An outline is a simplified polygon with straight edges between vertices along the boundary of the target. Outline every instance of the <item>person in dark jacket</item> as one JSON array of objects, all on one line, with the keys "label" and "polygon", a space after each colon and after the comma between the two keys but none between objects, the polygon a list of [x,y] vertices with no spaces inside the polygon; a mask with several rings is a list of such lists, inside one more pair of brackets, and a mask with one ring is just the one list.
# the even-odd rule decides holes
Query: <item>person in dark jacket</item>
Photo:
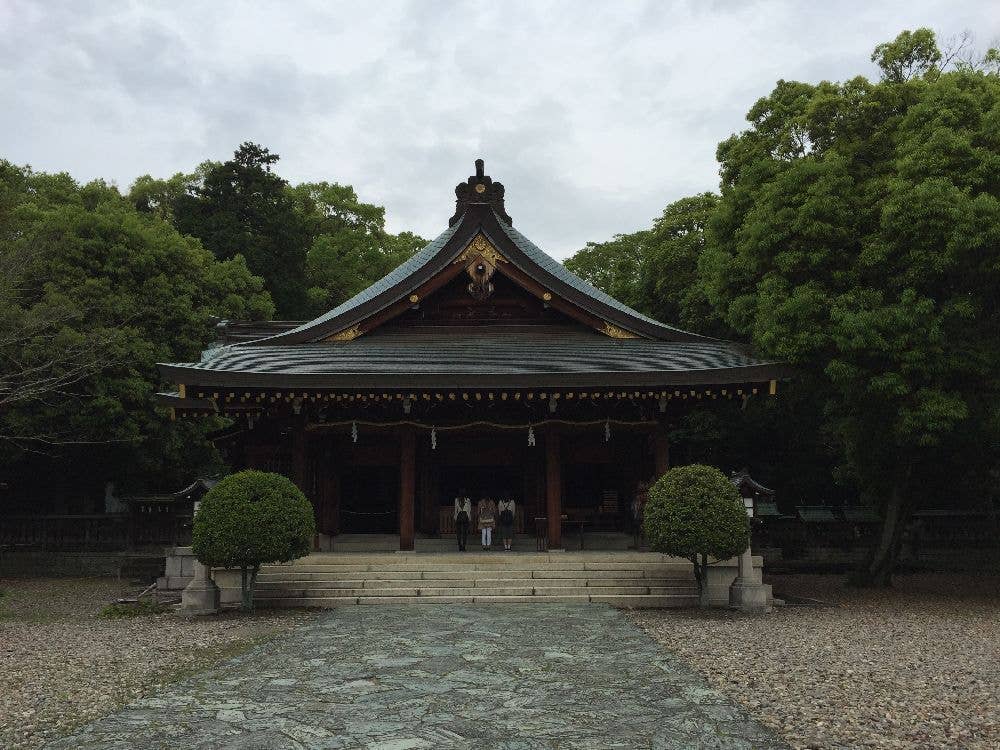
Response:
[{"label": "person in dark jacket", "polygon": [[465,551],[466,549],[468,535],[471,524],[471,518],[472,512],[471,500],[466,494],[463,488],[455,498],[454,503],[454,519],[459,551]]},{"label": "person in dark jacket", "polygon": [[499,526],[500,536],[503,541],[505,551],[511,551],[514,533],[515,517],[515,504],[512,498],[507,498],[500,501],[498,508]]}]

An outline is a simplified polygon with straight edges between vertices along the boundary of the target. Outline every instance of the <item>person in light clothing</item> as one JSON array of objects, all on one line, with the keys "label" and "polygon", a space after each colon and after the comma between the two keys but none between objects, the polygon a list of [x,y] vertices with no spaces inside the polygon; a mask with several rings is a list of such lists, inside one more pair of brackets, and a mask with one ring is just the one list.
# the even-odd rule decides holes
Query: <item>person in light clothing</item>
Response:
[{"label": "person in light clothing", "polygon": [[478,504],[478,526],[481,532],[483,550],[486,551],[490,550],[492,545],[492,534],[493,530],[496,525],[497,515],[497,506],[494,500],[490,498],[482,498]]},{"label": "person in light clothing", "polygon": [[506,498],[499,503],[498,508],[499,528],[505,551],[510,551],[512,548],[512,542],[514,534],[515,512],[515,504],[512,498]]},{"label": "person in light clothing", "polygon": [[471,502],[470,498],[466,496],[463,488],[454,501],[454,519],[459,551],[465,551],[466,549],[468,535],[471,522]]}]

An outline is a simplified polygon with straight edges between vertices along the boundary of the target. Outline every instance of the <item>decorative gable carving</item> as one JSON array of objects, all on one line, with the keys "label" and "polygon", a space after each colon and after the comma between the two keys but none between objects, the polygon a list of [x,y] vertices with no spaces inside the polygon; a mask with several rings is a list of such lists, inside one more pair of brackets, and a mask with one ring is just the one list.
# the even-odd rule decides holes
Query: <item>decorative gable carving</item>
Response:
[{"label": "decorative gable carving", "polygon": [[481,301],[489,298],[495,290],[491,280],[499,263],[509,262],[499,251],[481,232],[475,236],[468,246],[453,263],[465,263],[465,269],[471,280],[467,288],[470,295],[476,300]]}]

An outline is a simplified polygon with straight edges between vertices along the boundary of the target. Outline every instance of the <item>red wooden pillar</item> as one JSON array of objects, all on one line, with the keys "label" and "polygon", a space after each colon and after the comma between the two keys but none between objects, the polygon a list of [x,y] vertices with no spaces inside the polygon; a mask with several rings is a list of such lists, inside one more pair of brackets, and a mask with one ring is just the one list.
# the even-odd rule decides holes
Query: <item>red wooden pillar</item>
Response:
[{"label": "red wooden pillar", "polygon": [[400,550],[414,550],[415,507],[416,475],[415,467],[416,463],[415,435],[412,429],[403,429],[400,438],[400,488],[399,521]]},{"label": "red wooden pillar", "polygon": [[[312,497],[308,474],[308,461],[307,438],[305,427],[305,414],[295,414],[292,419],[291,430],[292,434],[291,479],[313,505],[315,515],[317,498]],[[318,551],[319,545],[319,536],[318,532],[319,520],[317,516],[317,532],[314,536],[313,549]]]},{"label": "red wooden pillar", "polygon": [[548,544],[550,549],[561,549],[562,507],[561,456],[560,438],[558,432],[554,429],[546,431],[545,438],[546,462],[546,512],[548,528]]},{"label": "red wooden pillar", "polygon": [[301,415],[295,415],[292,422],[292,480],[308,498],[309,492],[307,472],[308,468],[307,451],[307,440],[305,428],[305,422]]},{"label": "red wooden pillar", "polygon": [[669,444],[666,429],[666,425],[660,423],[656,425],[653,437],[654,469],[655,476],[653,477],[654,481],[664,474],[669,468]]}]

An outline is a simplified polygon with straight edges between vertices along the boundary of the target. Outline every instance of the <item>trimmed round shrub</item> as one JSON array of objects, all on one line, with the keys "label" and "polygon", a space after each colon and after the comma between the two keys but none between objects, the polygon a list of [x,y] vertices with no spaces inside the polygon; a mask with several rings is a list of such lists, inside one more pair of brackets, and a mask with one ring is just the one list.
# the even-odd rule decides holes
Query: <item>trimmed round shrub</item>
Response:
[{"label": "trimmed round shrub", "polygon": [[748,545],[750,528],[744,505],[737,489],[723,473],[714,467],[696,464],[670,469],[649,488],[643,523],[646,537],[651,548],[659,552],[691,560],[695,567],[695,573],[700,590],[704,590],[704,575],[709,559],[718,560],[727,559],[742,553]]},{"label": "trimmed round shrub", "polygon": [[248,470],[227,476],[205,494],[194,519],[192,545],[195,556],[206,566],[242,569],[243,606],[246,611],[253,609],[253,586],[261,564],[294,560],[309,553],[315,531],[313,508],[302,492],[291,480],[279,474]]}]

